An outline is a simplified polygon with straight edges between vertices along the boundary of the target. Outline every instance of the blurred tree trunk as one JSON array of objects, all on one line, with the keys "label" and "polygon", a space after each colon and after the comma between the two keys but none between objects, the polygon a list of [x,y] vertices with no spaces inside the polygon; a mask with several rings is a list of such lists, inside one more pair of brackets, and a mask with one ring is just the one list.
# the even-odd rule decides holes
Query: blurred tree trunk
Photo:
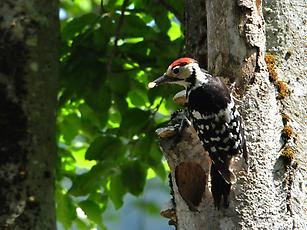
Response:
[{"label": "blurred tree trunk", "polygon": [[[223,77],[230,82],[236,82],[235,95],[240,98],[241,113],[244,118],[247,143],[249,151],[249,164],[247,169],[239,158],[234,162],[233,169],[237,177],[237,183],[232,186],[229,209],[214,209],[208,181],[208,161],[206,155],[200,149],[201,145],[191,130],[187,129],[180,144],[175,145],[169,134],[177,120],[173,120],[167,130],[159,130],[163,152],[170,166],[174,200],[173,207],[161,213],[175,222],[178,230],[213,229],[307,229],[306,194],[304,186],[306,179],[306,171],[303,159],[306,159],[307,145],[306,115],[307,101],[306,95],[307,81],[304,72],[305,65],[304,56],[304,1],[291,2],[287,1],[265,1],[264,8],[267,23],[264,22],[262,0],[195,0],[185,0],[186,8],[186,42],[189,55],[194,57],[214,75]],[[189,202],[198,196],[198,192],[203,194],[202,201],[193,211]],[[192,177],[201,178],[207,189],[194,193],[201,183]],[[271,55],[266,54],[266,39]],[[265,25],[268,29],[265,37]],[[202,38],[205,30],[206,37]]]},{"label": "blurred tree trunk", "polygon": [[26,1],[4,0],[0,4],[0,117],[0,229],[28,230],[56,229],[55,222],[54,177],[56,156],[55,133],[56,91],[56,86],[58,71],[58,50],[59,44],[58,1],[32,0]]}]

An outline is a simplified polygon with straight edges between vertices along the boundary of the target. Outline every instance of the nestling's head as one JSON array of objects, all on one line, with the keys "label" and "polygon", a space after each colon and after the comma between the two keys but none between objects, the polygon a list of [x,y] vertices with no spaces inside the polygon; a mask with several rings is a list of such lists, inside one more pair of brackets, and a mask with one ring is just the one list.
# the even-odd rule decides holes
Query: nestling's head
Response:
[{"label": "nestling's head", "polygon": [[184,57],[176,60],[170,64],[166,72],[160,77],[152,82],[151,81],[148,85],[149,88],[153,88],[161,84],[166,83],[173,83],[181,85],[185,87],[188,87],[194,80],[195,82],[196,74],[200,71],[201,71],[199,66],[196,60],[193,59],[188,57]]}]

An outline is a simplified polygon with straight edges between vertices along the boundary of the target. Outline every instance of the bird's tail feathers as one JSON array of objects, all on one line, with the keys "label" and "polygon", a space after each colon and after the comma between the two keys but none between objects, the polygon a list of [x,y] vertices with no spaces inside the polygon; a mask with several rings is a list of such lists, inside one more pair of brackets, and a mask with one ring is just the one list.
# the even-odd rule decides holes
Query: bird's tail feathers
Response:
[{"label": "bird's tail feathers", "polygon": [[219,210],[221,201],[223,198],[223,204],[224,208],[227,208],[229,205],[229,196],[231,187],[231,183],[228,183],[224,178],[221,173],[217,169],[216,164],[213,163],[211,166],[211,172],[210,170],[211,180],[211,190],[214,201],[214,204]]},{"label": "bird's tail feathers", "polygon": [[235,174],[231,171],[229,167],[230,167],[230,163],[231,159],[222,159],[219,157],[215,158],[217,159],[212,159],[212,164],[214,164],[217,171],[226,182],[226,183],[231,184],[237,183],[236,182],[236,178]]},{"label": "bird's tail feathers", "polygon": [[211,190],[214,201],[214,205],[218,208],[220,207],[220,204],[223,197],[223,205],[226,209],[229,205],[229,196],[232,183],[233,185],[236,181],[236,177],[232,171],[230,170],[230,166],[231,158],[230,158],[226,156],[224,158],[218,156],[214,157],[211,157],[212,161],[211,170],[210,175],[211,173]]}]

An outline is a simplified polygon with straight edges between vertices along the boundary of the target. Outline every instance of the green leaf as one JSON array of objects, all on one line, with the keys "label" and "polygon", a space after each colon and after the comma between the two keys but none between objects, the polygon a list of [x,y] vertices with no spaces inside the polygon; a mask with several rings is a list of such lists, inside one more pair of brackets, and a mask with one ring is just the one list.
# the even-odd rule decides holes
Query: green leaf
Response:
[{"label": "green leaf", "polygon": [[110,38],[111,37],[114,35],[115,28],[115,24],[112,22],[112,18],[108,16],[103,16],[105,17],[101,17],[97,25],[99,25],[99,27],[93,31],[93,42],[96,48],[97,48],[103,52],[106,52]]},{"label": "green leaf", "polygon": [[134,204],[135,204],[135,206],[142,210],[147,211],[145,212],[153,215],[154,215],[160,212],[160,208],[156,201],[143,200],[139,199],[140,200],[136,200]]},{"label": "green leaf", "polygon": [[56,192],[56,198],[57,206],[56,204],[57,210],[56,209],[57,215],[57,220],[58,220],[63,224],[66,229],[68,229],[71,227],[72,223],[76,217],[76,207],[74,206],[72,201],[70,197],[59,188],[58,188]]},{"label": "green leaf", "polygon": [[66,93],[74,100],[77,98],[82,98],[89,97],[90,91],[97,92],[103,85],[105,81],[105,75],[100,74],[105,70],[105,64],[100,62],[98,59],[99,58],[98,53],[92,52],[88,48],[82,47],[73,47],[69,58],[66,62],[62,64],[61,71],[61,86],[66,89]]},{"label": "green leaf", "polygon": [[105,177],[106,179],[109,174],[110,169],[111,165],[109,164],[97,163],[99,164],[97,164],[91,168],[91,170],[87,172],[80,175],[75,176],[72,180],[73,184],[69,191],[71,195],[78,196],[83,196],[88,194],[97,189],[101,186],[103,185],[103,180]]},{"label": "green leaf", "polygon": [[156,2],[152,1],[146,1],[146,7],[150,9],[151,9],[150,12],[154,18],[157,25],[161,31],[165,33],[170,27],[170,22],[168,17],[168,13],[160,4],[156,4]]},{"label": "green leaf", "polygon": [[90,220],[94,221],[96,224],[101,225],[102,223],[102,212],[99,206],[99,205],[94,202],[90,200],[85,200],[78,203],[78,206],[83,210]]},{"label": "green leaf", "polygon": [[76,160],[72,154],[70,150],[59,147],[59,160],[57,166],[57,175],[56,175],[58,180],[61,180],[64,175],[68,173],[70,173],[74,174],[75,170],[75,166]]},{"label": "green leaf", "polygon": [[169,29],[167,33],[171,40],[172,41],[177,39],[181,37],[182,35],[180,27],[180,24],[173,22],[171,22],[171,26],[172,25],[170,29]]},{"label": "green leaf", "polygon": [[116,209],[119,209],[123,204],[123,198],[125,194],[127,191],[122,182],[121,178],[118,176],[114,176],[111,178],[110,187],[109,196],[113,203]]},{"label": "green leaf", "polygon": [[150,152],[148,158],[148,163],[150,166],[159,177],[164,180],[166,177],[166,173],[165,168],[162,162],[162,154],[158,145],[158,143],[153,143],[151,146]]},{"label": "green leaf", "polygon": [[143,37],[145,33],[146,34],[151,34],[155,33],[151,27],[147,26],[145,22],[139,17],[135,15],[125,15],[125,17],[122,29],[120,34],[122,38],[137,37]]},{"label": "green leaf", "polygon": [[152,142],[153,140],[150,138],[148,133],[147,132],[145,136],[138,139],[136,143],[133,147],[132,149],[133,153],[132,152],[133,156],[140,158],[143,161],[147,161],[149,153],[151,148]]},{"label": "green leaf", "polygon": [[78,0],[74,0],[74,3],[80,7],[83,11],[87,12],[91,10],[92,8],[92,2],[90,1]]},{"label": "green leaf", "polygon": [[[77,107],[81,114],[82,125],[84,128],[84,125],[92,125],[93,127],[101,129],[106,123],[108,118],[108,114],[106,113],[102,115],[99,116],[88,104],[84,103]],[[98,129],[97,131],[96,129],[96,135],[97,133]]]},{"label": "green leaf", "polygon": [[59,123],[61,133],[63,134],[63,137],[68,144],[76,137],[74,136],[78,135],[81,125],[80,118],[75,114],[70,114],[66,116],[65,116],[63,121]]},{"label": "green leaf", "polygon": [[128,98],[133,105],[137,107],[145,106],[145,100],[146,102],[145,95],[138,91],[133,90],[135,91],[130,91],[128,94]]},{"label": "green leaf", "polygon": [[125,114],[128,109],[128,104],[126,100],[123,100],[123,97],[118,95],[114,95],[114,101],[117,108],[120,113],[119,116],[120,118],[122,114]]},{"label": "green leaf", "polygon": [[159,148],[157,141],[155,141],[156,136],[153,129],[152,131],[151,131],[147,132],[145,137],[139,139],[133,149],[133,156],[135,156],[142,160],[142,162],[143,162],[149,165],[160,178],[165,179],[166,175],[166,173],[164,167],[162,163],[162,154]]},{"label": "green leaf", "polygon": [[130,79],[126,76],[122,74],[113,74],[109,76],[106,83],[111,90],[120,95],[125,96],[126,96],[129,90],[130,84]]},{"label": "green leaf", "polygon": [[85,97],[86,102],[90,105],[97,114],[104,114],[110,108],[111,104],[111,93],[109,89],[103,86],[96,89],[94,88],[89,89],[86,94]]},{"label": "green leaf", "polygon": [[76,218],[75,223],[77,225],[77,229],[80,230],[87,230],[89,229],[89,225],[86,223],[84,222],[87,220],[81,220],[83,219]]},{"label": "green leaf", "polygon": [[135,108],[134,108],[127,110],[122,116],[123,118],[121,124],[121,129],[122,131],[130,134],[131,135],[132,135],[139,132],[149,121],[149,118],[150,112]]},{"label": "green leaf", "polygon": [[154,15],[155,19],[156,22],[161,31],[166,32],[170,28],[171,24],[169,19],[167,15],[168,14],[164,14],[166,13],[162,11],[163,12],[158,12]]},{"label": "green leaf", "polygon": [[99,136],[92,142],[86,153],[85,158],[89,160],[98,160],[102,161],[107,160],[114,160],[119,158],[125,151],[125,149],[120,139],[116,137],[110,136]]},{"label": "green leaf", "polygon": [[134,5],[136,9],[141,8],[145,7],[144,6],[144,1],[142,0],[134,0]]},{"label": "green leaf", "polygon": [[115,9],[123,4],[123,0],[102,0],[103,2],[103,4],[104,6],[109,8],[110,9]]},{"label": "green leaf", "polygon": [[64,24],[61,35],[63,40],[69,40],[73,38],[78,34],[84,32],[84,30],[88,27],[86,26],[91,26],[92,23],[97,19],[97,15],[96,15],[92,13],[88,13],[81,16],[73,19],[73,20],[67,22],[65,26]]},{"label": "green leaf", "polygon": [[136,196],[141,194],[143,191],[145,185],[146,179],[147,171],[143,165],[138,161],[131,161],[122,166],[121,178],[122,184],[127,188],[130,193]]},{"label": "green leaf", "polygon": [[[110,198],[108,194],[107,193],[107,189],[104,188],[106,192],[103,192],[103,193],[100,191],[99,190],[95,192],[91,192],[88,197],[88,200],[90,200],[94,202],[99,205],[100,210],[103,212],[105,211],[108,205],[109,198]],[[109,182],[109,176],[106,180]],[[106,187],[108,186],[103,186]]]},{"label": "green leaf", "polygon": [[70,190],[69,189],[70,194],[74,195],[75,196],[84,196],[98,188],[101,182],[101,179],[96,177],[96,175],[92,175],[94,174],[89,172],[87,173],[86,173],[76,176],[73,181],[73,184]]}]

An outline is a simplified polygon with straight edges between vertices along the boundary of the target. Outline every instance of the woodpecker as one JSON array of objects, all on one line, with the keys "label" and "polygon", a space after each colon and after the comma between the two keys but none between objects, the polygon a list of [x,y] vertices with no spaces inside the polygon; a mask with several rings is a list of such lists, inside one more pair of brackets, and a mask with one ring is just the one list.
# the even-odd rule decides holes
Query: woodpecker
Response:
[{"label": "woodpecker", "polygon": [[220,78],[212,76],[206,71],[200,68],[197,61],[188,57],[184,57],[176,60],[170,64],[166,72],[159,78],[148,84],[148,88],[153,88],[162,84],[167,83],[178,84],[184,86],[186,90],[187,106],[189,117],[205,150],[208,152],[212,162],[210,171],[211,179],[211,190],[214,201],[214,205],[219,209],[222,198],[224,208],[229,207],[229,195],[232,184],[235,183],[235,175],[231,172],[230,167],[231,160],[235,155],[244,153],[243,155],[247,164],[247,152],[242,119],[237,109],[230,91],[225,84]]}]

